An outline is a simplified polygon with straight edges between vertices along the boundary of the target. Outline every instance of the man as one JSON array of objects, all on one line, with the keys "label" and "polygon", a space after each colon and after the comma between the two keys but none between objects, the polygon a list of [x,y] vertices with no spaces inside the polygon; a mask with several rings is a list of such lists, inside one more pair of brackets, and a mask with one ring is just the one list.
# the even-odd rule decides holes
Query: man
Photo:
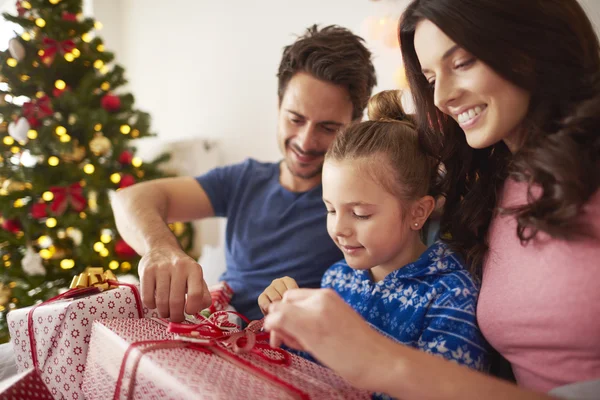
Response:
[{"label": "man", "polygon": [[361,38],[338,26],[331,26],[320,29],[315,25],[290,46],[285,47],[278,73],[279,110],[277,140],[285,159],[277,163],[263,163],[250,159],[238,164],[215,169],[195,179],[187,177],[161,179],[138,184],[117,193],[112,203],[119,233],[142,257],[139,267],[143,303],[150,308],[157,308],[162,316],[181,322],[184,312],[192,314],[210,305],[210,296],[203,278],[202,267],[182,251],[166,223],[218,216],[227,217],[226,242],[227,269],[222,278],[234,291],[232,306],[252,320],[262,317],[256,299],[273,279],[288,276],[293,277],[301,287],[319,287],[324,271],[343,256],[328,236],[326,228],[326,210],[322,202],[321,173],[324,155],[340,128],[361,117],[376,81],[370,53],[365,47]]}]

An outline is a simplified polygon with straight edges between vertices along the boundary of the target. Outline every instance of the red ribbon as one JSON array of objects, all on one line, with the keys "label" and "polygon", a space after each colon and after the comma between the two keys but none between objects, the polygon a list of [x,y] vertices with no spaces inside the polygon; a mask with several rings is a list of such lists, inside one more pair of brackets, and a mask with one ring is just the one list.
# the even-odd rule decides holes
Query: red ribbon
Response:
[{"label": "red ribbon", "polygon": [[23,103],[23,116],[28,119],[34,118],[41,119],[52,115],[53,111],[50,100],[48,96],[44,95],[44,96],[36,100],[29,102]]},{"label": "red ribbon", "polygon": [[[72,299],[84,296],[95,294],[102,292],[101,288],[94,286],[90,287],[82,288],[74,288],[69,290],[64,293],[60,294],[32,307],[27,316],[28,320],[28,328],[30,347],[34,369],[39,371],[39,362],[37,354],[35,338],[34,337],[33,315],[35,310],[39,307],[63,299]],[[143,310],[141,304],[141,298],[137,288],[135,285],[125,283],[121,283],[113,280],[109,280],[108,283],[114,286],[125,286],[131,289],[136,300],[136,305],[138,312],[139,318],[143,318]]]},{"label": "red ribbon", "polygon": [[75,47],[75,43],[70,39],[60,42],[47,37],[42,40],[45,48],[41,57],[45,60],[52,62],[57,52],[63,55],[71,52]]},{"label": "red ribbon", "polygon": [[[219,311],[197,324],[183,324],[170,322],[168,328],[169,332],[179,335],[178,339],[193,341],[199,340],[211,344],[219,344],[237,354],[244,353],[252,353],[273,364],[290,365],[290,359],[289,354],[285,351],[277,348],[273,348],[269,345],[265,343],[259,343],[269,339],[269,333],[262,331],[262,321],[250,321],[240,313],[228,311]],[[229,315],[236,315],[249,324],[247,328],[242,331],[242,327],[230,322]]]},{"label": "red ribbon", "polygon": [[54,194],[54,199],[50,207],[51,212],[56,215],[62,215],[70,204],[73,209],[77,212],[83,211],[86,207],[86,200],[83,194],[83,189],[80,183],[78,182],[66,187],[58,187],[56,186],[50,187],[50,191]]}]

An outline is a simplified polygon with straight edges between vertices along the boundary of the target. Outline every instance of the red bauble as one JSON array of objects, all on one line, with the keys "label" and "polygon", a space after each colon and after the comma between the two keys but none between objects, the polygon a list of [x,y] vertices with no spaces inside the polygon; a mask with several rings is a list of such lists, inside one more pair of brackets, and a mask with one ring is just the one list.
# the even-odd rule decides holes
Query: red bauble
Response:
[{"label": "red bauble", "polygon": [[137,254],[134,249],[129,246],[123,239],[118,239],[115,244],[114,250],[116,255],[123,258],[132,258],[136,256]]},{"label": "red bauble", "polygon": [[46,208],[48,206],[44,203],[37,203],[32,206],[31,211],[31,215],[34,219],[38,220],[44,218],[48,216]]},{"label": "red bauble", "polygon": [[69,13],[65,11],[63,11],[62,15],[62,19],[65,21],[77,22],[77,15],[72,13]]},{"label": "red bauble", "polygon": [[135,185],[135,179],[132,175],[128,174],[124,174],[121,179],[119,188],[120,187],[122,189],[133,185],[134,183]]},{"label": "red bauble", "polygon": [[20,231],[21,229],[21,224],[19,220],[15,219],[5,219],[2,224],[3,229],[12,233],[16,233]]},{"label": "red bauble", "polygon": [[126,150],[122,152],[119,157],[119,162],[124,165],[131,164],[132,160],[133,160],[133,156],[132,152]]},{"label": "red bauble", "polygon": [[40,126],[40,123],[38,119],[34,117],[29,117],[27,119],[29,123],[31,128],[36,128]]},{"label": "red bauble", "polygon": [[53,96],[56,98],[62,96],[60,95],[70,88],[66,87],[65,89],[61,89],[55,88],[53,90]]},{"label": "red bauble", "polygon": [[101,105],[106,111],[111,112],[116,112],[120,110],[121,105],[121,101],[119,97],[111,94],[106,94],[108,95],[103,96],[101,100]]}]

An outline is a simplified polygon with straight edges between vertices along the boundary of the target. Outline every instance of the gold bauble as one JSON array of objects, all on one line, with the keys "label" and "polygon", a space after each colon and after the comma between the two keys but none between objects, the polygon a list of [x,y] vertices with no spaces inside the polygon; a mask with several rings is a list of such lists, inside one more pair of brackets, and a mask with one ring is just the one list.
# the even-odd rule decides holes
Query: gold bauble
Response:
[{"label": "gold bauble", "polygon": [[68,253],[67,250],[63,249],[64,248],[55,247],[53,252],[50,258],[53,260],[56,260],[63,259],[67,258]]},{"label": "gold bauble", "polygon": [[2,189],[8,193],[13,193],[11,192],[26,190],[27,186],[24,182],[15,181],[11,179],[7,179],[3,182],[2,187]]},{"label": "gold bauble", "polygon": [[73,162],[77,163],[81,161],[85,156],[86,154],[86,150],[84,146],[79,146],[78,142],[74,140],[72,151],[67,153],[63,153],[61,156],[64,161],[69,162]]},{"label": "gold bauble", "polygon": [[0,282],[0,306],[6,306],[9,302],[11,298],[12,292],[11,288],[7,285],[3,284],[5,283]]},{"label": "gold bauble", "polygon": [[90,141],[89,146],[91,151],[97,156],[101,156],[105,155],[112,150],[112,144],[110,140],[104,136],[101,132],[96,133],[94,138]]}]

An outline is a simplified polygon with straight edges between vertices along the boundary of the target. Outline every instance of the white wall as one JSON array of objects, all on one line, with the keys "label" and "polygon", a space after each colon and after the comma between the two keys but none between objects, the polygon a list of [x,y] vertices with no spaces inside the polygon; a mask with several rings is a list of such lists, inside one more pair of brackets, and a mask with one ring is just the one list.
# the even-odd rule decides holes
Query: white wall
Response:
[{"label": "white wall", "polygon": [[[164,141],[195,137],[219,139],[223,163],[237,162],[249,156],[264,160],[276,160],[279,156],[275,139],[277,107],[276,72],[282,48],[312,23],[339,24],[363,35],[362,22],[370,15],[395,17],[400,14],[408,0],[371,1],[367,0],[235,0],[219,1],[197,0],[92,0],[95,15],[104,25],[103,35],[108,48],[116,52],[117,61],[125,66],[130,83],[129,88],[136,96],[137,107],[150,112],[153,117],[153,129]],[[395,87],[394,74],[401,61],[399,51],[389,49],[377,42],[368,42],[374,54],[379,83],[376,91]],[[580,0],[598,28],[600,24],[600,0]]]},{"label": "white wall", "polygon": [[[125,66],[130,83],[129,88],[135,95],[137,107],[150,112],[153,117],[153,129],[161,138],[170,140],[192,137],[214,138],[219,139],[223,162],[228,163],[240,161],[249,156],[264,160],[276,160],[279,156],[275,141],[277,106],[277,81],[275,76],[283,47],[294,41],[296,36],[312,23],[339,24],[359,33],[363,20],[371,14],[384,15],[392,10],[400,13],[404,1],[372,2],[365,0],[263,0],[195,1],[173,0],[94,0],[94,12],[105,28],[101,32],[108,49],[115,50],[118,62]],[[379,89],[394,87],[394,71],[400,64],[400,53],[375,42],[372,46],[379,79]]]}]

